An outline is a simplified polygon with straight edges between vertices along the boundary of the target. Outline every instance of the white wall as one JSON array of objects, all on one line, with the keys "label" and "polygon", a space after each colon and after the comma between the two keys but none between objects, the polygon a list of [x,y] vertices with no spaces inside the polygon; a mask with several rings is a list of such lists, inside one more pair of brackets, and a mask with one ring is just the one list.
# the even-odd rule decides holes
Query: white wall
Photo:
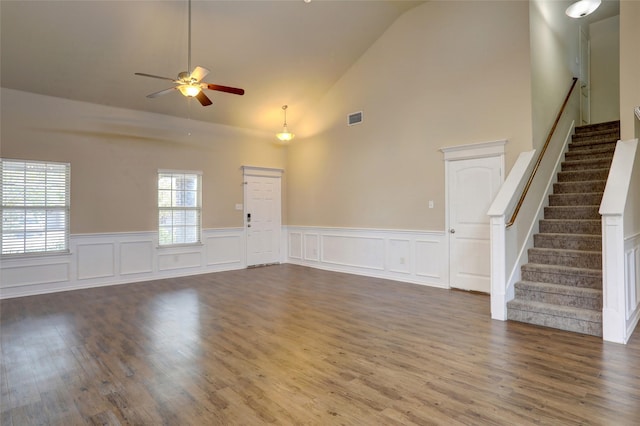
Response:
[{"label": "white wall", "polygon": [[[569,88],[573,77],[579,77],[579,41],[580,21],[566,16],[565,10],[571,2],[567,1],[543,0],[531,0],[530,5],[531,72],[533,147],[540,148],[544,142]],[[575,104],[577,110],[569,113],[577,117],[579,113],[579,104]],[[588,33],[588,26],[584,29]]]},{"label": "white wall", "polygon": [[[640,136],[640,124],[634,113],[634,108],[640,106],[640,52],[640,5],[640,1],[620,1],[620,106],[621,140],[627,140]],[[640,216],[640,211],[635,213]]]},{"label": "white wall", "polygon": [[[424,2],[401,16],[342,77],[297,126],[298,138],[287,150],[289,225],[381,229],[445,230],[444,160],[439,148],[497,140],[507,140],[506,163],[509,169],[520,151],[531,149],[531,107],[528,16],[528,3],[522,2],[486,1]],[[363,124],[347,127],[347,113],[364,111]],[[434,200],[434,208],[428,208],[429,200]]]},{"label": "white wall", "polygon": [[593,23],[589,26],[591,54],[591,90],[590,94],[591,108],[591,123],[597,123],[616,120],[620,120],[620,53],[619,30],[620,16],[615,16]]}]

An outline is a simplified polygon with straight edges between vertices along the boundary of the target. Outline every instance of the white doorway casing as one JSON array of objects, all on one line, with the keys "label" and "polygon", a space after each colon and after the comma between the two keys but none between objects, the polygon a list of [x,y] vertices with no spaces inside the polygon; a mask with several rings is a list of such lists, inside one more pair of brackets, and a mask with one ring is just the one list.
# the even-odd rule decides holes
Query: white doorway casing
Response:
[{"label": "white doorway casing", "polygon": [[487,293],[491,292],[490,257],[490,226],[487,212],[504,179],[504,148],[506,140],[442,148],[445,158],[446,228],[449,238],[449,279],[450,287]]},{"label": "white doorway casing", "polygon": [[585,125],[590,124],[591,120],[590,99],[590,40],[582,25],[579,29],[579,56],[580,90],[580,109],[581,125]]},{"label": "white doorway casing", "polygon": [[281,183],[282,169],[275,169],[247,166],[243,166],[244,200],[244,223],[246,234],[246,258],[247,266],[252,266],[277,263],[281,262],[280,248],[281,244]]}]

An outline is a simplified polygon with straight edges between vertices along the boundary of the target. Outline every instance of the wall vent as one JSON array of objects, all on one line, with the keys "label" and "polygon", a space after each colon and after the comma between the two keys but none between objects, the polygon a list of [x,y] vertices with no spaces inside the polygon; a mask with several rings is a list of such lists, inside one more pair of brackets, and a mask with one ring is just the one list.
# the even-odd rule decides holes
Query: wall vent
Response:
[{"label": "wall vent", "polygon": [[360,112],[356,112],[348,114],[348,125],[350,126],[354,125],[359,124],[363,121],[363,111],[358,111]]}]

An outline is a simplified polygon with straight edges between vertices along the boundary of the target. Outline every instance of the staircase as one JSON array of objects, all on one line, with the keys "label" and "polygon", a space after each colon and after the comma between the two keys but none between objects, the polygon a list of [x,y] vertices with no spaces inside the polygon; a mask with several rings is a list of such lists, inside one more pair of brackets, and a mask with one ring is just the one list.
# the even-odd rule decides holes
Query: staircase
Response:
[{"label": "staircase", "polygon": [[507,319],[591,335],[602,336],[602,263],[601,218],[598,212],[614,152],[616,143],[620,137],[619,121],[577,127],[549,199],[549,207],[544,208],[544,218],[539,223],[539,233],[534,236],[534,247],[528,251],[528,263],[521,267],[521,281],[515,284],[515,298],[507,304]]}]

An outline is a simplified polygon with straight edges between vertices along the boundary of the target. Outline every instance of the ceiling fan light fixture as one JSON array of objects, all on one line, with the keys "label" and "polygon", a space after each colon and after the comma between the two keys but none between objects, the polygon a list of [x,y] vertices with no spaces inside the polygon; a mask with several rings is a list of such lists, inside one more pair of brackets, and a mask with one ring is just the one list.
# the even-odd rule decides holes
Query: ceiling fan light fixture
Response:
[{"label": "ceiling fan light fixture", "polygon": [[286,116],[286,111],[288,107],[287,105],[283,105],[282,108],[284,112],[284,118],[283,131],[279,133],[276,134],[276,136],[280,141],[283,145],[291,141],[295,136],[294,134],[289,132],[287,127]]},{"label": "ceiling fan light fixture", "polygon": [[601,0],[579,0],[568,7],[565,12],[568,17],[575,18],[581,18],[586,16],[594,12],[601,4]]},{"label": "ceiling fan light fixture", "polygon": [[194,97],[198,95],[201,91],[201,87],[198,85],[188,84],[184,84],[179,86],[178,87],[178,88],[183,95],[187,97]]}]

